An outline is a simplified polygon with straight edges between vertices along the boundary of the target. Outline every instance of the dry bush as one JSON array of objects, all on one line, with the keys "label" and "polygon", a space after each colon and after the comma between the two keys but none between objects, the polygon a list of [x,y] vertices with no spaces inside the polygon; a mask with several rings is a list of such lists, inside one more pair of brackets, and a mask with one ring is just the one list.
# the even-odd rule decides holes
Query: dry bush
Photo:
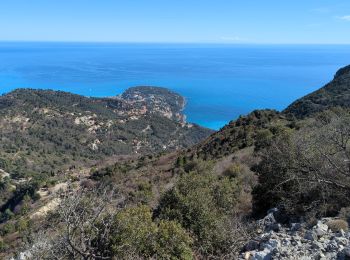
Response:
[{"label": "dry bush", "polygon": [[338,217],[347,221],[349,225],[350,223],[350,207],[345,207],[341,209],[338,215]]},{"label": "dry bush", "polygon": [[330,229],[334,232],[339,232],[340,230],[347,231],[349,227],[347,221],[341,219],[337,219],[335,220],[331,220],[326,223],[326,224],[329,228]]},{"label": "dry bush", "polygon": [[217,233],[224,238],[222,247],[226,249],[222,251],[218,251],[214,254],[205,250],[205,249],[201,247],[197,248],[197,256],[201,259],[213,259],[222,260],[237,259],[242,249],[246,244],[250,240],[257,236],[257,229],[256,222],[247,220],[237,216],[232,216],[232,217],[223,222],[218,225]]},{"label": "dry bush", "polygon": [[259,175],[259,183],[254,192],[256,213],[264,214],[270,208],[280,204],[291,215],[299,216],[307,214],[311,214],[318,217],[337,214],[341,208],[350,205],[350,114],[345,111],[333,111],[321,114],[317,119],[310,119],[304,128],[295,132],[287,129],[273,140],[270,146],[261,153],[262,161],[256,168]]},{"label": "dry bush", "polygon": [[31,242],[26,248],[24,255],[29,259],[82,259],[86,260],[95,259],[111,259],[111,253],[108,249],[108,245],[111,233],[111,227],[115,213],[118,210],[113,205],[117,205],[123,200],[113,188],[97,188],[95,189],[84,189],[76,191],[72,191],[69,189],[65,192],[61,194],[61,201],[56,212],[50,215],[51,228],[44,232],[40,232],[32,235]]}]

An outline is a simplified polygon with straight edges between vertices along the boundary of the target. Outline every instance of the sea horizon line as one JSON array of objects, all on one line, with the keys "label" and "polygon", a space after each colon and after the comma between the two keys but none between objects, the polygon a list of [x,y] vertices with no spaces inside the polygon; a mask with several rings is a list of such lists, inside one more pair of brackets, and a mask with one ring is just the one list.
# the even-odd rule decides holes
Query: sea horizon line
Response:
[{"label": "sea horizon line", "polygon": [[147,41],[81,41],[75,40],[71,41],[65,40],[0,40],[0,43],[46,43],[51,44],[49,43],[78,44],[116,44],[116,45],[120,44],[141,45],[220,45],[229,46],[227,45],[236,46],[295,46],[349,46],[350,43],[276,43],[270,42],[272,43],[265,42],[261,43],[257,42],[182,42],[160,41],[153,41],[155,42]]}]

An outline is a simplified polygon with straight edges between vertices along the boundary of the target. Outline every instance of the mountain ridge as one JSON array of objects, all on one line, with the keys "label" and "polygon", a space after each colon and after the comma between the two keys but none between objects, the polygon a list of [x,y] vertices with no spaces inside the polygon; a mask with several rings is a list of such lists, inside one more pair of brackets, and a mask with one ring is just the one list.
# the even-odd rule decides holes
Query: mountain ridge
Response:
[{"label": "mountain ridge", "polygon": [[325,110],[332,107],[337,106],[345,108],[350,108],[350,66],[346,66],[338,70],[335,75],[332,81],[327,84],[323,87],[297,100],[291,104],[284,110],[282,112],[300,119]]}]

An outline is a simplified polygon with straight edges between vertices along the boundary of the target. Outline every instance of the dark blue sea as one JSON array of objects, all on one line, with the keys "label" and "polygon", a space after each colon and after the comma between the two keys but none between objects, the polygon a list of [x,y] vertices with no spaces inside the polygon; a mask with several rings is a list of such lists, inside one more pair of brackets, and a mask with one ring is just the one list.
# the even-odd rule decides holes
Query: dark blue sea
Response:
[{"label": "dark blue sea", "polygon": [[143,85],[149,85],[167,87],[187,97],[187,107],[185,111],[189,121],[214,129],[218,129],[228,122],[255,109],[270,108],[281,110],[296,99],[319,88],[332,79],[337,69],[350,63],[350,46],[338,45],[229,45],[169,44],[120,44],[98,43],[25,43],[3,42],[0,46],[0,93],[6,93],[16,88],[36,88],[62,90],[84,95],[97,97],[112,96],[119,94],[128,87]]}]

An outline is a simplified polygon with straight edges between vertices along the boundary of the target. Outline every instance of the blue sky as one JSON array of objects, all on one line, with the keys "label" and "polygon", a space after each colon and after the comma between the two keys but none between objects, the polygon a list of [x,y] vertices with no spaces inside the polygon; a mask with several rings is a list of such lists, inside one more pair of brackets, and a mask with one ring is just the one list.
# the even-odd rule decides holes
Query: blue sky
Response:
[{"label": "blue sky", "polygon": [[211,43],[282,43],[350,44],[350,0],[197,0],[30,0],[0,0],[0,41],[80,41],[123,42],[188,42]]}]

